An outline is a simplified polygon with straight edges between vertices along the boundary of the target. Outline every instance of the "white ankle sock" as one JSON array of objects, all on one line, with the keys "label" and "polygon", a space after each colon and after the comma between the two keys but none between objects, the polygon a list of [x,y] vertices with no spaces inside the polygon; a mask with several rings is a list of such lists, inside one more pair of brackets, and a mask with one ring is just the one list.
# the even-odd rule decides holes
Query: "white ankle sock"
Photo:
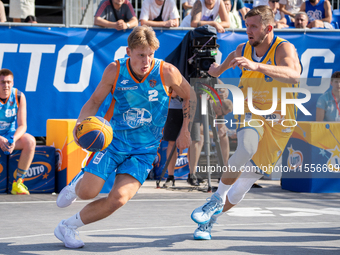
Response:
[{"label": "white ankle sock", "polygon": [[64,224],[70,226],[75,226],[78,227],[76,228],[81,227],[85,225],[82,221],[80,217],[80,213],[78,211],[78,213],[72,216],[66,220],[65,220]]},{"label": "white ankle sock", "polygon": [[216,214],[211,217],[214,221],[215,219],[215,223],[217,221],[218,217],[222,216],[225,212],[221,212],[220,214]]},{"label": "white ankle sock", "polygon": [[226,202],[226,198],[228,190],[230,189],[232,185],[226,185],[220,180],[217,191],[216,191],[221,197],[223,201],[224,204]]}]

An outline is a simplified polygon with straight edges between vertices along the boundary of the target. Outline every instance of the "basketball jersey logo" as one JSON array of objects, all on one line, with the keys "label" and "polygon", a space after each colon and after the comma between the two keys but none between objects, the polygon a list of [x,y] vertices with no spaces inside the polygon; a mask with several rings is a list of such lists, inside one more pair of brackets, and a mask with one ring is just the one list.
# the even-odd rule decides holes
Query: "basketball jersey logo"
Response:
[{"label": "basketball jersey logo", "polygon": [[265,81],[268,82],[272,82],[273,80],[273,78],[267,75],[265,75]]},{"label": "basketball jersey logo", "polygon": [[133,128],[137,128],[144,125],[151,123],[152,119],[152,114],[147,110],[143,108],[141,109],[136,108],[132,108],[123,114],[124,118],[124,120],[129,127]]}]

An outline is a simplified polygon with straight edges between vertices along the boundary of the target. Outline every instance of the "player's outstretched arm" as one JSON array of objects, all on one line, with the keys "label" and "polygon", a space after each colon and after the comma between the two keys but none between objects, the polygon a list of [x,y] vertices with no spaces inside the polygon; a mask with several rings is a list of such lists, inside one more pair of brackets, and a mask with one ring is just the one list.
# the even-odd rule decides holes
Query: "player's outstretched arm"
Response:
[{"label": "player's outstretched arm", "polygon": [[100,106],[105,99],[106,97],[111,91],[115,82],[117,74],[117,64],[116,62],[112,62],[105,69],[100,82],[88,101],[86,102],[82,108],[78,118],[77,121],[76,125],[73,131],[75,141],[77,142],[75,133],[78,126],[82,120],[89,116],[94,116],[97,112]]},{"label": "player's outstretched arm", "polygon": [[180,149],[180,153],[184,149],[189,147],[191,142],[191,138],[189,130],[190,123],[193,119],[195,113],[196,107],[196,95],[194,91],[186,80],[181,74],[177,68],[172,65],[168,63],[164,63],[163,67],[164,81],[166,86],[171,90],[175,91],[177,95],[183,99],[183,122],[181,130],[179,136],[176,141],[176,146]]},{"label": "player's outstretched arm", "polygon": [[240,44],[236,49],[236,50],[231,52],[221,65],[218,64],[214,62],[211,65],[208,72],[211,76],[215,77],[219,77],[222,73],[231,67],[232,67],[230,64],[232,60],[236,58],[236,57],[240,57],[242,53],[242,49],[244,44]]}]

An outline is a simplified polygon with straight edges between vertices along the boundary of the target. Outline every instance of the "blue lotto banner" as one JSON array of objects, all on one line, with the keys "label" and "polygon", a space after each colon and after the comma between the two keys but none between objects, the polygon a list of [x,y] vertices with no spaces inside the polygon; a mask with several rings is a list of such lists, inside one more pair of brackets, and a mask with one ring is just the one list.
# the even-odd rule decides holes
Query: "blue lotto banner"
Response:
[{"label": "blue lotto banner", "polygon": [[7,168],[8,162],[8,156],[4,154],[2,150],[0,150],[0,193],[6,193],[7,191],[7,186],[8,172]]},{"label": "blue lotto banner", "polygon": [[[28,107],[28,132],[36,136],[46,136],[46,119],[72,119],[77,118],[81,108],[93,92],[100,80],[105,67],[111,62],[126,55],[127,40],[130,30],[126,32],[108,29],[90,28],[25,27],[12,27],[0,26],[0,67],[12,70],[14,74],[14,86],[26,94]],[[303,67],[302,78],[301,87],[306,88],[312,93],[312,99],[304,105],[311,112],[313,116],[299,116],[300,120],[315,120],[315,105],[317,98],[329,88],[329,79],[321,82],[321,78],[329,78],[334,70],[340,70],[340,63],[339,32],[316,31],[296,32],[282,30],[275,34],[292,42],[297,49]],[[163,59],[176,48],[188,31],[184,30],[155,30],[160,43],[160,47],[154,57]],[[227,32],[218,35],[219,53],[216,59],[217,63],[225,59],[230,52],[236,48],[239,44],[247,41],[247,36],[245,31]],[[222,78],[239,77],[241,71],[237,68],[228,70],[221,76]]]},{"label": "blue lotto banner", "polygon": [[[56,151],[55,147],[49,146],[36,146],[34,157],[32,162],[28,170],[24,179],[24,183],[27,187],[30,193],[51,193],[55,191],[55,157]],[[21,155],[21,151],[15,151],[9,156],[8,167],[8,184],[9,190],[9,194],[12,188],[12,184],[16,177],[18,165],[18,161]]]}]

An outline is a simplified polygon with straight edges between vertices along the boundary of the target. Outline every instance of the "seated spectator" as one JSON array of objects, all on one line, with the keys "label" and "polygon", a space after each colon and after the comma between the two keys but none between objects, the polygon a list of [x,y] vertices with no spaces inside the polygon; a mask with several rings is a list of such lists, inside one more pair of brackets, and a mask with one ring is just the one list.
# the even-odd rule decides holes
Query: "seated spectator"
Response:
[{"label": "seated spectator", "polygon": [[319,98],[316,105],[316,121],[340,121],[340,71],[337,71],[332,74],[331,79],[331,83],[332,89],[327,91],[322,95]]},{"label": "seated spectator", "polygon": [[269,3],[269,5],[273,12],[274,16],[275,25],[273,26],[276,28],[283,28],[288,27],[286,18],[285,17],[284,13],[280,12],[279,9],[279,0],[270,0]]},{"label": "seated spectator", "polygon": [[2,1],[0,0],[0,22],[6,22],[6,15],[4,6]]},{"label": "seated spectator", "polygon": [[306,29],[308,24],[308,15],[304,12],[299,12],[295,14],[295,19],[294,24],[295,28],[301,28]]},{"label": "seated spectator", "polygon": [[135,13],[131,4],[128,0],[103,0],[99,5],[95,15],[94,21],[94,25],[110,28],[113,28],[119,30],[123,30],[135,27],[138,25],[138,21],[136,17]]},{"label": "seated spectator", "polygon": [[304,2],[301,6],[300,11],[306,12],[308,16],[309,20],[308,28],[326,28],[333,29],[333,26],[330,24],[332,20],[332,15],[331,6],[328,0],[311,0]]},{"label": "seated spectator", "polygon": [[[245,21],[245,16],[250,9],[245,6],[242,0],[236,0],[236,11],[239,11],[241,13],[243,21],[244,19]],[[235,0],[230,0],[231,6],[230,10],[231,9],[232,11],[234,7]]]},{"label": "seated spectator", "polygon": [[37,20],[35,16],[30,15],[26,17],[24,21],[24,22],[29,23],[37,23]]},{"label": "seated spectator", "polygon": [[141,12],[140,17],[140,21],[141,25],[147,25],[153,27],[179,27],[179,18],[180,18],[176,3],[174,0],[144,0],[142,4]]},{"label": "seated spectator", "polygon": [[[230,28],[242,28],[242,22],[239,12],[241,13],[243,20],[245,15],[250,9],[244,6],[242,0],[237,0],[237,4],[235,6],[234,4],[234,0],[223,0],[224,3],[230,20]],[[220,17],[218,17],[216,21],[221,22]]]},{"label": "seated spectator", "polygon": [[280,12],[290,17],[290,20],[287,20],[287,22],[291,22],[294,23],[295,21],[294,17],[300,10],[300,8],[302,4],[305,0],[280,0],[279,3],[280,6],[279,7]]},{"label": "seated spectator", "polygon": [[182,0],[183,16],[183,18],[188,15],[191,11],[194,4],[196,0]]},{"label": "seated spectator", "polygon": [[12,154],[14,150],[21,150],[21,154],[18,162],[18,166],[14,173],[14,179],[12,185],[11,194],[16,195],[26,195],[30,194],[27,188],[23,183],[25,177],[34,157],[36,142],[34,137],[26,132],[27,128],[27,104],[25,95],[14,87],[14,74],[8,69],[0,69],[0,99],[1,103],[0,114],[0,149],[7,154]]},{"label": "seated spectator", "polygon": [[[189,15],[184,18],[181,24],[181,27],[199,27],[204,25],[208,25],[212,26],[216,28],[217,32],[221,33],[225,32],[225,28],[230,28],[230,19],[223,1],[219,0],[197,0],[194,5],[193,9]],[[218,15],[220,16],[221,22],[215,21]]]},{"label": "seated spectator", "polygon": [[9,3],[9,17],[13,19],[13,22],[21,22],[21,19],[25,19],[26,17],[30,15],[35,16],[35,0],[24,0],[26,1],[18,0],[10,0]]}]

